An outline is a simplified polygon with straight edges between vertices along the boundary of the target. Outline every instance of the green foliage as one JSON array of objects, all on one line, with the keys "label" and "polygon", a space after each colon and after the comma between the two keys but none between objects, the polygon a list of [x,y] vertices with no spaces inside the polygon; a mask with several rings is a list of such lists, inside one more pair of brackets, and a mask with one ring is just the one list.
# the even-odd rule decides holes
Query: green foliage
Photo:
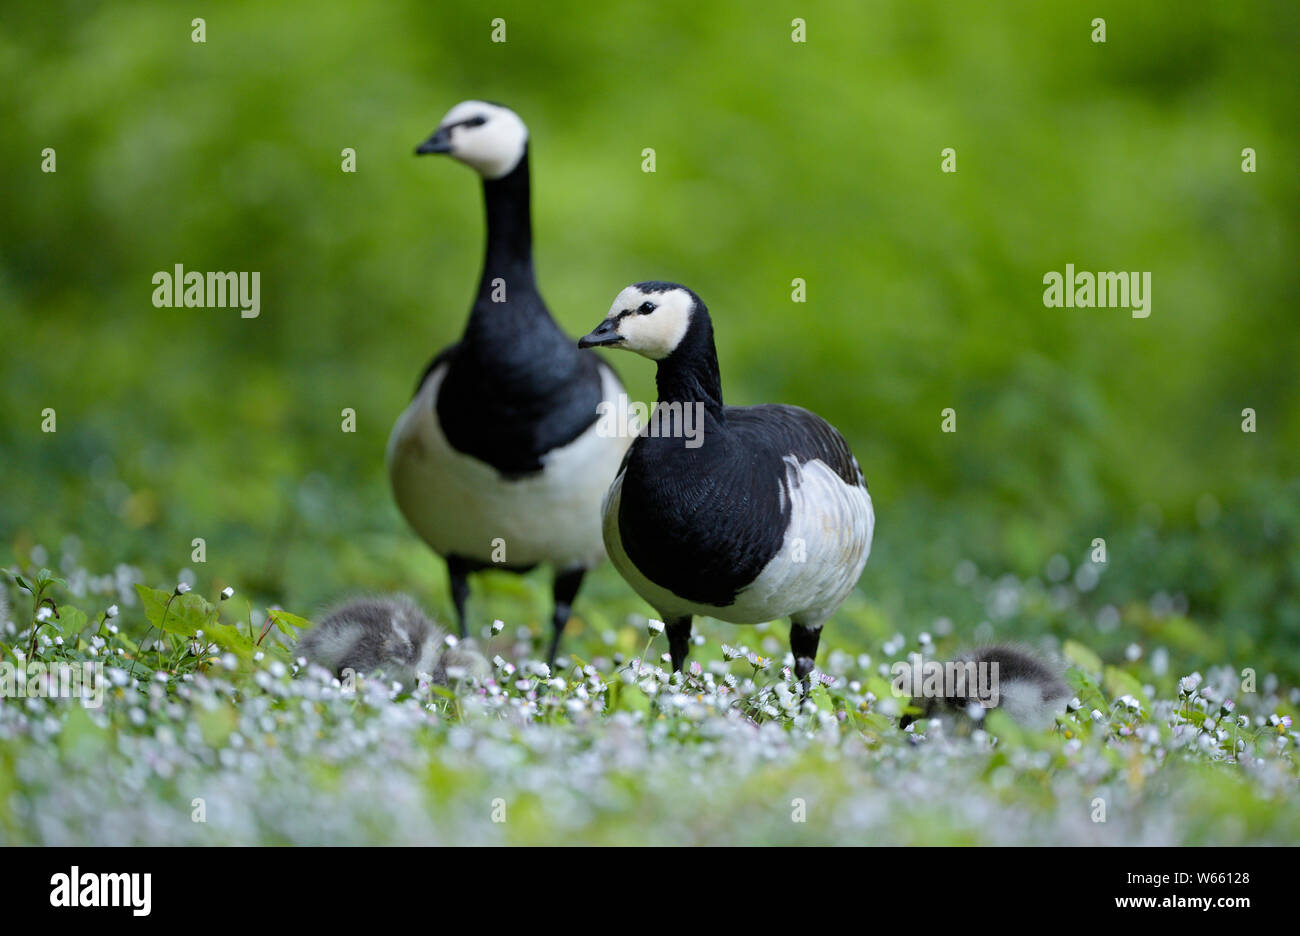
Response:
[{"label": "green foliage", "polygon": [[135,589],[140,596],[144,612],[150,624],[160,630],[192,637],[212,619],[215,607],[193,591],[179,596],[137,584]]},{"label": "green foliage", "polygon": [[[482,255],[478,184],[465,168],[410,154],[450,105],[473,96],[513,105],[531,126],[537,259],[542,289],[564,329],[586,332],[627,282],[654,277],[685,281],[711,305],[729,402],[793,402],[821,412],[846,434],[866,471],[880,520],[862,587],[827,626],[823,653],[882,655],[882,644],[931,631],[942,654],[980,641],[1020,639],[1063,649],[1080,702],[1110,720],[1125,695],[1146,707],[1176,694],[1179,674],[1220,665],[1293,684],[1300,680],[1300,397],[1296,385],[1300,189],[1286,157],[1300,146],[1294,64],[1300,9],[1253,0],[1188,11],[1172,0],[1131,4],[1109,13],[1107,44],[1088,41],[1093,9],[1079,2],[954,4],[931,0],[809,6],[807,44],[790,43],[789,16],[735,1],[608,5],[502,2],[510,41],[489,44],[489,17],[473,2],[311,5],[231,3],[207,13],[207,43],[190,42],[189,19],[164,1],[18,3],[0,33],[7,144],[1,151],[0,341],[0,561],[12,567],[11,616],[23,639],[0,633],[0,659],[83,654],[97,640],[144,679],[202,673],[229,656],[231,679],[251,678],[325,602],[356,591],[408,591],[447,617],[445,574],[393,509],[382,462],[386,436],[427,359],[459,335]],[[607,566],[587,579],[565,647],[584,662],[641,657],[646,607]],[[1152,317],[1137,321],[1121,310],[1044,308],[1042,276],[1065,267],[1152,272]],[[151,306],[151,276],[174,266],[262,273],[262,314]],[[548,575],[476,577],[470,613],[543,638],[549,615]],[[1240,811],[1243,838],[1268,839],[1269,794],[1241,778],[1175,769],[1185,809]],[[132,585],[183,580],[194,536],[207,540],[206,584],[236,586],[247,605]],[[980,829],[900,804],[900,841],[978,841]],[[818,711],[841,711],[873,750],[897,743],[891,717],[817,690]],[[445,806],[483,776],[455,764],[419,765],[432,798]],[[767,656],[783,652],[784,628],[742,631],[705,620],[703,660],[740,632]],[[635,777],[614,777],[608,796],[671,812],[671,795]],[[609,709],[648,719],[658,704],[639,684],[610,679]],[[14,759],[0,746],[0,833],[16,830]],[[208,745],[224,746],[244,714],[226,705],[199,715]],[[654,398],[649,362],[612,357],[634,398]],[[67,717],[67,755],[93,760],[103,738]],[[323,787],[344,782],[350,766],[310,762],[301,769]],[[532,800],[514,828],[542,831],[553,804]],[[873,778],[814,767],[799,776],[869,788]],[[998,751],[978,771],[994,787],[1017,762]],[[722,834],[703,820],[674,827],[682,841]],[[1223,838],[1213,816],[1194,820],[1189,839]],[[889,684],[864,666],[863,687],[883,700]],[[958,172],[939,172],[941,148],[956,148]],[[746,809],[694,803],[740,824]],[[942,408],[957,410],[958,432],[939,432]],[[342,148],[357,150],[358,172],[340,172]],[[342,408],[357,410],[356,433],[339,432]],[[807,303],[791,303],[792,278],[807,280]],[[1239,171],[1245,146],[1258,152],[1258,172]],[[639,170],[645,146],[657,149],[657,173]],[[58,172],[39,171],[44,148],[57,150]],[[1258,432],[1240,430],[1245,407],[1257,411]],[[1091,562],[1093,539],[1106,539],[1107,562]],[[40,431],[45,408],[57,411],[57,433]],[[785,791],[790,774],[753,774]],[[120,634],[102,608],[121,602]]]},{"label": "green foliage", "polygon": [[1092,650],[1076,641],[1070,640],[1063,645],[1063,652],[1066,659],[1077,665],[1087,674],[1100,674],[1104,668],[1100,658]]},{"label": "green foliage", "polygon": [[[18,560],[75,534],[89,566],[140,565],[147,580],[174,576],[196,534],[207,538],[212,576],[258,599],[306,610],[358,587],[407,590],[446,602],[441,574],[392,509],[381,460],[386,435],[427,358],[459,334],[480,263],[482,225],[476,179],[464,167],[410,155],[451,103],[476,95],[515,105],[532,127],[538,262],[544,294],[570,333],[586,331],[627,281],[668,275],[696,287],[714,309],[726,392],[732,402],[788,401],[819,410],[847,434],[867,471],[880,516],[877,548],[862,588],[910,633],[926,628],[957,560],[1031,577],[1054,551],[1079,556],[1093,538],[1149,529],[1140,552],[1111,560],[1137,600],[1183,590],[1195,617],[1232,632],[1223,649],[1266,655],[1277,636],[1300,659],[1295,518],[1278,518],[1284,541],[1266,534],[1277,511],[1294,514],[1300,399],[1294,388],[1298,191],[1281,155],[1297,146],[1292,53],[1300,38],[1297,10],[1254,2],[1214,6],[1193,19],[1171,0],[1111,15],[1107,44],[1089,41],[1091,10],[1079,4],[901,2],[807,10],[808,43],[791,43],[788,18],[731,0],[662,6],[504,3],[509,42],[491,45],[488,18],[476,4],[396,2],[377,15],[344,3],[228,6],[209,15],[204,45],[162,0],[131,5],[42,3],[0,35],[10,145],[0,155],[6,219],[0,230],[0,288],[9,339],[0,346],[6,405],[0,411],[0,532]],[[1041,276],[1069,261],[1082,268],[1153,271],[1153,316],[1136,321],[1120,310],[1043,308]],[[150,276],[179,262],[195,270],[260,270],[263,314],[245,321],[234,310],[153,308]],[[653,397],[650,365],[627,356],[615,360],[635,397]],[[937,431],[944,406],[958,410],[958,433]],[[958,172],[938,171],[943,146],[957,148]],[[339,432],[341,408],[357,409],[357,433]],[[1239,431],[1244,406],[1260,414],[1257,434]],[[1259,153],[1259,172],[1239,171],[1245,145]],[[808,281],[808,302],[789,302],[793,277]],[[40,173],[40,151],[57,149],[58,172]],[[358,172],[339,171],[344,146],[358,150]],[[58,433],[39,432],[44,407],[58,411]],[[657,173],[639,171],[644,146],[657,148]]]},{"label": "green foliage", "polygon": [[[1179,680],[1175,694],[1148,695],[1136,667],[1108,666],[1103,689],[1077,666],[1067,675],[1081,697],[1059,714],[1052,730],[1030,730],[993,709],[979,723],[960,721],[949,738],[940,722],[923,719],[900,731],[888,682],[864,661],[833,657],[805,700],[791,674],[743,645],[698,671],[673,675],[636,655],[618,664],[602,657],[555,671],[533,661],[518,667],[498,657],[493,683],[395,691],[385,681],[361,677],[354,687],[285,664],[274,626],[252,668],[195,641],[157,667],[139,664],[134,644],[114,628],[72,648],[42,639],[41,664],[98,665],[106,701],[31,694],[23,705],[0,704],[0,832],[9,844],[64,840],[186,844],[443,843],[1043,844],[1294,844],[1300,837],[1292,703],[1272,694],[1244,695],[1238,706],[1222,695],[1234,674],[1220,670]],[[171,624],[165,601],[203,610],[193,598],[142,589],[144,608],[120,616],[124,628],[155,631]],[[1082,821],[1099,796],[1108,804],[1105,823]],[[192,821],[195,796],[204,801],[206,821]]]}]

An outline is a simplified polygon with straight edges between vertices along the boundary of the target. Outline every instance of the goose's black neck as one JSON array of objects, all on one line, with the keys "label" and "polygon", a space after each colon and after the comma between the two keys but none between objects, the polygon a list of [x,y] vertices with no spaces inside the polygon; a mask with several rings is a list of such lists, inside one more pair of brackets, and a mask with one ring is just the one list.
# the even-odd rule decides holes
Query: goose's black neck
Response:
[{"label": "goose's black neck", "polygon": [[697,303],[686,333],[672,353],[659,362],[656,377],[659,402],[704,403],[707,412],[720,422],[723,418],[723,404],[720,375],[711,322],[703,303]]},{"label": "goose's black neck", "polygon": [[487,247],[478,298],[479,302],[490,301],[497,278],[504,281],[508,296],[516,292],[531,292],[535,290],[532,254],[529,165],[527,148],[512,172],[498,179],[483,179],[487,234]]},{"label": "goose's black neck", "polygon": [[598,358],[589,352],[581,352],[551,317],[534,282],[531,242],[529,168],[526,148],[519,162],[506,176],[483,182],[487,224],[487,245],[479,291],[461,341],[433,360],[430,372],[444,359],[447,365],[437,394],[436,413],[441,431],[453,449],[495,469],[503,478],[512,480],[532,476],[544,469],[546,454],[577,440],[597,418],[604,379]]}]

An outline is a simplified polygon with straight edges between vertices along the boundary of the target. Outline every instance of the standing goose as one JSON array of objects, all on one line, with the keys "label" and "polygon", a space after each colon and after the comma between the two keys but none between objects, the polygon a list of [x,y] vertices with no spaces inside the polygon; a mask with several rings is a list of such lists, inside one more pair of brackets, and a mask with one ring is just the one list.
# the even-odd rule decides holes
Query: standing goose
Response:
[{"label": "standing goose", "polygon": [[711,321],[705,305],[693,291],[677,284],[649,282],[626,287],[616,298],[604,322],[578,342],[581,348],[604,347],[629,349],[657,362],[658,406],[649,428],[633,441],[602,506],[604,539],[611,560],[630,585],[664,617],[674,669],[680,669],[688,650],[693,615],[702,614],[733,623],[758,623],[789,616],[796,675],[806,686],[815,661],[822,624],[852,591],[868,559],[874,526],[872,503],[860,467],[840,433],[807,409],[782,405],[724,407]]},{"label": "standing goose", "polygon": [[595,355],[578,349],[552,318],[535,284],[532,258],[527,127],[513,110],[481,101],[466,101],[453,108],[416,154],[444,153],[472,167],[482,177],[487,221],[486,253],[478,289],[462,339],[438,354],[426,368],[412,400],[394,426],[386,451],[389,474],[398,507],[416,532],[446,561],[461,636],[465,635],[469,572],[490,567],[524,573],[542,562],[555,567],[553,633],[548,657],[553,660],[584,574],[604,557],[599,515],[599,504],[629,441],[597,431],[598,406],[626,398],[615,372]]}]

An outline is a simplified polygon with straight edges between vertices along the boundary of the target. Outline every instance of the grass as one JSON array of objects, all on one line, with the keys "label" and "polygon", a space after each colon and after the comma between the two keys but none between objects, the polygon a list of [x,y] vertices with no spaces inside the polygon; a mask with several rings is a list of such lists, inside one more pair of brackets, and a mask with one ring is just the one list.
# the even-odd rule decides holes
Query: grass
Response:
[{"label": "grass", "polygon": [[[832,623],[813,692],[803,701],[783,660],[784,628],[737,628],[705,621],[686,674],[669,675],[658,628],[637,614],[603,626],[581,619],[555,672],[530,657],[540,636],[509,619],[501,636],[480,635],[495,663],[490,683],[400,692],[377,676],[347,688],[318,669],[300,670],[291,648],[303,618],[186,588],[153,589],[131,583],[129,574],[91,575],[74,566],[63,578],[43,570],[21,572],[1,651],[15,673],[25,663],[102,664],[107,696],[99,708],[66,698],[8,698],[0,708],[0,836],[6,843],[95,844],[631,844],[1294,844],[1300,841],[1300,806],[1293,720],[1300,694],[1261,672],[1251,693],[1231,667],[1183,675],[1168,648],[1131,643],[1119,663],[1106,664],[1082,642],[1062,645],[1075,698],[1050,731],[1027,732],[996,711],[970,730],[946,737],[938,721],[897,728],[906,701],[891,692],[889,665],[915,651],[942,656],[961,642],[943,620],[939,633],[844,642],[843,632],[886,634],[879,612],[857,596]],[[1053,592],[1005,579],[985,583],[1015,615],[1034,614],[1038,603],[1072,604],[1083,595],[1072,580]],[[476,600],[496,610],[530,604],[491,578]],[[979,571],[964,565],[957,573],[968,589],[981,590]]]},{"label": "grass", "polygon": [[[0,698],[0,838],[7,842],[592,841],[625,842],[1298,842],[1293,732],[1300,675],[1300,407],[1296,384],[1300,189],[1286,157],[1297,150],[1295,59],[1300,8],[1251,0],[1198,10],[1164,0],[1099,11],[1084,2],[809,4],[807,43],[791,42],[790,17],[731,0],[611,5],[501,1],[510,41],[492,44],[489,18],[473,0],[396,0],[376,12],[336,0],[226,4],[207,15],[207,42],[164,0],[123,5],[44,0],[0,30],[9,145],[1,149],[0,298],[7,326],[0,344],[0,563],[25,579],[0,576],[0,662],[100,662],[112,686],[102,709],[48,698]],[[728,403],[790,402],[818,411],[845,434],[867,473],[880,523],[860,587],[828,625],[819,662],[833,679],[806,713],[781,705],[786,630],[698,622],[700,674],[679,687],[631,666],[663,667],[644,606],[608,566],[589,576],[577,603],[557,688],[528,667],[546,640],[550,573],[477,575],[471,605],[476,628],[507,622],[486,649],[517,667],[495,690],[393,697],[375,680],[350,697],[293,668],[292,634],[328,604],[356,591],[408,592],[445,623],[451,612],[443,568],[407,530],[386,489],[383,444],[424,363],[460,333],[482,250],[481,194],[469,170],[410,154],[452,104],[472,96],[509,103],[530,125],[537,265],[546,301],[568,334],[589,331],[626,283],[664,277],[695,287],[713,312]],[[984,641],[1023,641],[1070,661],[1081,707],[1043,734],[989,722],[976,738],[900,732],[878,680],[926,635],[940,657]],[[1152,315],[1043,306],[1043,275],[1066,267],[1151,273]],[[262,313],[153,307],[151,276],[180,263],[190,270],[260,272]],[[626,357],[615,362],[633,399],[653,399],[653,367]],[[723,643],[772,658],[764,670],[722,656]],[[1095,16],[1107,17],[1107,42],[1091,41]],[[944,409],[956,410],[958,432],[940,431]],[[1179,687],[1195,671],[1204,677],[1194,697]]]}]

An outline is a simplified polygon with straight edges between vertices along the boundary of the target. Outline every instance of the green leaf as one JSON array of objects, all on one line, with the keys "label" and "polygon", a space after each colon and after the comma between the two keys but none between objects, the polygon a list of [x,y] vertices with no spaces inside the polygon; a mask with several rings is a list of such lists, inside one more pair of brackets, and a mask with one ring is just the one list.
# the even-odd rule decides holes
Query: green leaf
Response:
[{"label": "green leaf", "polygon": [[1026,746],[1026,731],[1011,716],[999,709],[993,709],[986,713],[983,725],[986,731],[1000,739],[1003,743],[1011,746],[1022,747]]},{"label": "green leaf", "polygon": [[139,645],[124,633],[119,632],[113,639],[117,643],[121,645],[133,658],[139,655]]},{"label": "green leaf", "polygon": [[1137,699],[1142,705],[1144,714],[1150,715],[1151,707],[1139,681],[1131,674],[1116,667],[1111,666],[1106,668],[1104,682],[1105,688],[1112,698],[1118,698],[1125,695],[1130,695]]},{"label": "green leaf", "polygon": [[282,633],[294,638],[298,637],[298,630],[309,629],[312,625],[310,621],[304,618],[279,609],[272,609],[267,612],[274,624]]},{"label": "green leaf", "polygon": [[1090,674],[1102,674],[1104,667],[1102,661],[1096,653],[1082,644],[1072,640],[1066,640],[1063,646],[1063,651],[1066,658]]},{"label": "green leaf", "polygon": [[141,598],[146,617],[152,625],[170,633],[193,637],[198,630],[208,628],[213,617],[214,607],[202,597],[192,592],[175,597],[171,593],[136,584],[136,589]]},{"label": "green leaf", "polygon": [[74,637],[80,634],[87,624],[87,615],[79,609],[68,605],[62,605],[59,609],[59,626],[62,634]]},{"label": "green leaf", "polygon": [[1099,708],[1104,709],[1108,707],[1108,703],[1098,684],[1088,674],[1078,667],[1070,667],[1066,673],[1066,681],[1076,692],[1084,706],[1088,708]]},{"label": "green leaf", "polygon": [[158,669],[154,663],[155,657],[152,650],[143,653],[137,648],[132,651],[127,659],[126,669],[133,671],[137,677],[147,681]]},{"label": "green leaf", "polygon": [[246,662],[250,660],[256,652],[256,648],[246,635],[233,626],[217,623],[210,623],[204,630],[205,640],[209,638],[222,649],[233,653],[242,660]]},{"label": "green leaf", "polygon": [[862,713],[864,712],[852,711],[852,717],[859,730],[878,736],[882,736],[890,730],[893,724],[889,718],[882,714],[874,712]]},{"label": "green leaf", "polygon": [[649,713],[651,709],[650,699],[636,685],[623,682],[621,677],[610,681],[611,709],[633,712],[638,711],[645,713]]},{"label": "green leaf", "polygon": [[37,585],[38,589],[43,590],[51,584],[56,584],[66,587],[66,581],[54,575],[52,571],[47,568],[42,568],[37,575]]},{"label": "green leaf", "polygon": [[18,586],[31,594],[35,595],[36,590],[18,571],[5,569],[6,573],[10,575]]},{"label": "green leaf", "polygon": [[867,690],[872,693],[880,700],[891,698],[897,699],[900,706],[906,705],[906,697],[897,695],[894,690],[894,684],[877,674],[873,674],[864,679],[864,685]]},{"label": "green leaf", "polygon": [[829,692],[825,686],[819,684],[810,691],[809,696],[821,711],[834,712],[834,702]]}]

